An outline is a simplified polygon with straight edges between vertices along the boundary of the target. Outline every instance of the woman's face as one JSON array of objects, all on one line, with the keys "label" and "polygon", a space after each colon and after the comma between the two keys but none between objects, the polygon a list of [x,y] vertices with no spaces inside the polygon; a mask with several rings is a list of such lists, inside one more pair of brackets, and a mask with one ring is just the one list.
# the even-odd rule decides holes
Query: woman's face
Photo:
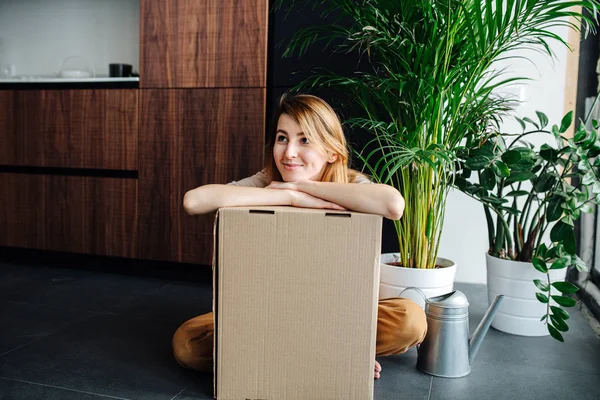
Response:
[{"label": "woman's face", "polygon": [[317,148],[314,144],[310,143],[301,130],[300,125],[296,122],[287,114],[282,114],[278,120],[276,136],[273,151],[274,160],[279,171],[284,181],[289,182],[301,180],[313,180],[317,181],[321,179],[323,168],[327,163],[335,161],[337,155],[328,156]]}]

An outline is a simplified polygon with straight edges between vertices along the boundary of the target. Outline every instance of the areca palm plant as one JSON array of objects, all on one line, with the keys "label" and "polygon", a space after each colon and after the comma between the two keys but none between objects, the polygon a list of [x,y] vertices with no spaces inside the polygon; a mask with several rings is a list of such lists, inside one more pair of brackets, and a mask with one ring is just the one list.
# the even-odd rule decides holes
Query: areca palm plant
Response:
[{"label": "areca palm plant", "polygon": [[[599,1],[519,0],[314,0],[313,4],[339,16],[340,21],[324,26],[310,26],[296,32],[287,44],[284,56],[302,55],[317,42],[330,51],[356,53],[367,67],[345,76],[329,72],[325,67],[317,70],[296,88],[300,90],[321,87],[337,88],[359,107],[361,114],[344,122],[350,127],[363,129],[371,134],[371,142],[358,154],[375,181],[395,186],[407,200],[403,218],[395,223],[399,241],[400,262],[407,268],[435,268],[446,202],[457,158],[455,152],[459,146],[476,146],[503,115],[510,112],[512,99],[495,95],[498,89],[524,77],[506,78],[500,70],[494,69],[494,62],[520,55],[516,51],[530,49],[553,55],[549,42],[555,41],[568,46],[565,40],[552,31],[556,27],[567,26],[573,29],[591,29],[593,21],[572,7],[582,7],[595,16]],[[279,0],[278,7],[289,2]]]}]

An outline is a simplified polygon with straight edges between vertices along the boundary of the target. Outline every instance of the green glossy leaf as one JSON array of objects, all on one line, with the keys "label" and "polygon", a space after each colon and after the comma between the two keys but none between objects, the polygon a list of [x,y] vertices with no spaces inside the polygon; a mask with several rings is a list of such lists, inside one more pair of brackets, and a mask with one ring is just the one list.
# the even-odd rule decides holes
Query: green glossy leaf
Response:
[{"label": "green glossy leaf", "polygon": [[565,320],[569,319],[570,316],[568,312],[561,308],[556,306],[550,306],[551,311],[556,315],[562,319]]},{"label": "green glossy leaf", "polygon": [[494,168],[494,172],[497,176],[501,178],[505,178],[509,176],[510,172],[509,168],[504,162],[500,161],[495,161],[492,165]]},{"label": "green glossy leaf", "polygon": [[548,120],[547,116],[543,113],[539,111],[536,111],[540,124],[540,128],[542,129],[548,125]]},{"label": "green glossy leaf", "polygon": [[537,249],[536,254],[538,257],[544,259],[546,256],[548,250],[546,244],[542,243]]},{"label": "green glossy leaf", "polygon": [[538,193],[542,193],[546,192],[551,189],[557,183],[558,179],[554,174],[548,173],[544,173],[535,180],[534,185],[534,190]]},{"label": "green glossy leaf", "polygon": [[590,149],[594,144],[596,141],[597,135],[595,131],[593,130],[591,131],[590,131],[588,135],[589,135],[586,139],[582,144],[582,148],[586,150]]},{"label": "green glossy leaf", "polygon": [[560,126],[559,131],[561,134],[567,131],[567,130],[571,124],[573,115],[573,111],[570,111],[562,118]]},{"label": "green glossy leaf", "polygon": [[536,287],[542,291],[547,292],[549,291],[549,287],[547,283],[542,281],[538,279],[536,279],[533,281]]},{"label": "green glossy leaf", "polygon": [[471,176],[472,171],[468,168],[467,167],[463,167],[462,172],[463,177],[467,179]]},{"label": "green glossy leaf", "polygon": [[473,149],[469,153],[471,157],[477,157],[482,156],[491,159],[495,158],[493,142],[492,144],[490,141],[486,141],[480,148]]},{"label": "green glossy leaf", "polygon": [[480,184],[485,188],[488,190],[492,190],[496,185],[496,177],[494,173],[491,169],[487,168],[483,170],[483,171],[480,175]]},{"label": "green glossy leaf", "polygon": [[548,297],[542,293],[536,292],[536,298],[542,303],[548,303],[549,301]]},{"label": "green glossy leaf", "polygon": [[514,172],[506,179],[505,184],[508,185],[512,183],[526,181],[535,178],[536,176],[534,173],[526,171],[521,171],[519,172]]},{"label": "green glossy leaf", "polygon": [[564,307],[572,307],[576,305],[576,300],[573,299],[569,297],[564,296],[552,295],[552,299],[558,304]]},{"label": "green glossy leaf", "polygon": [[559,254],[560,246],[554,246],[549,249],[548,250],[546,256],[547,259],[553,259],[559,257]]},{"label": "green glossy leaf", "polygon": [[518,216],[521,212],[518,208],[500,206],[499,209],[504,211],[512,215]]},{"label": "green glossy leaf", "polygon": [[511,165],[511,170],[515,172],[530,172],[535,174],[535,162],[531,159],[521,159],[521,160]]},{"label": "green glossy leaf", "polygon": [[520,118],[516,117],[515,118],[521,126],[524,132],[525,128],[526,130],[526,125],[524,121]]},{"label": "green glossy leaf", "polygon": [[454,185],[462,191],[465,192],[467,187],[467,180],[463,178],[460,176],[456,176],[454,179]]},{"label": "green glossy leaf", "polygon": [[568,265],[569,260],[565,258],[558,258],[551,264],[550,269],[561,269],[567,267]]},{"label": "green glossy leaf", "polygon": [[535,126],[539,131],[540,127],[536,122],[531,119],[527,117],[526,117],[522,119],[525,120],[523,121],[530,123]]},{"label": "green glossy leaf", "polygon": [[588,171],[584,176],[582,182],[583,185],[587,185],[586,186],[596,182],[596,178],[594,172],[592,171]]},{"label": "green glossy leaf", "polygon": [[540,149],[540,156],[545,160],[550,162],[554,162],[558,157],[558,152],[554,149],[546,144],[543,144]]},{"label": "green glossy leaf", "polygon": [[532,263],[535,269],[543,273],[547,273],[548,270],[545,262],[543,259],[536,257],[535,256],[532,260]]},{"label": "green glossy leaf", "polygon": [[465,162],[465,166],[471,170],[477,171],[482,169],[488,165],[491,161],[491,158],[484,156],[477,156],[475,157],[470,158]]},{"label": "green glossy leaf", "polygon": [[481,195],[480,200],[496,205],[500,205],[508,201],[508,199],[504,199],[504,198],[501,199],[495,196],[482,196]]},{"label": "green glossy leaf", "polygon": [[572,264],[573,262],[578,271],[588,271],[587,265],[585,263],[579,256],[575,255],[575,260],[572,260]]},{"label": "green glossy leaf", "polygon": [[505,196],[510,197],[517,197],[526,195],[530,195],[528,191],[520,190],[514,190],[516,191],[512,191],[506,194]]},{"label": "green glossy leaf", "polygon": [[575,142],[579,142],[586,138],[586,134],[587,136],[587,131],[583,127],[579,129],[578,129],[573,138],[573,139]]},{"label": "green glossy leaf", "polygon": [[519,152],[521,159],[533,159],[535,156],[535,152],[529,147],[516,147],[512,150]]},{"label": "green glossy leaf", "polygon": [[501,156],[503,162],[509,165],[513,164],[517,162],[521,159],[521,154],[519,151],[515,150],[510,150],[506,152]]},{"label": "green glossy leaf", "polygon": [[565,321],[558,317],[554,315],[551,315],[550,318],[554,327],[558,330],[562,332],[567,332],[569,328]]},{"label": "green glossy leaf", "polygon": [[561,342],[564,342],[564,338],[562,336],[559,331],[550,324],[548,324],[547,327],[550,334],[553,338]]},{"label": "green glossy leaf", "polygon": [[570,254],[575,254],[576,250],[575,236],[574,232],[573,227],[560,220],[555,225],[552,229],[550,233],[550,237],[553,242],[562,242],[564,246],[566,251]]},{"label": "green glossy leaf", "polygon": [[563,210],[561,206],[565,200],[559,195],[554,194],[550,199],[548,203],[546,215],[546,220],[549,222],[557,221],[562,216]]},{"label": "green glossy leaf", "polygon": [[576,293],[579,289],[578,287],[573,284],[569,282],[553,282],[552,285],[554,287],[562,293],[565,294],[569,294]]},{"label": "green glossy leaf", "polygon": [[[569,215],[565,215],[561,220],[563,222],[573,228],[574,228],[574,221],[573,217],[572,217],[569,212]],[[570,199],[568,203],[569,204],[567,209],[566,210],[570,211],[574,210],[578,207],[577,206],[574,199]]]}]

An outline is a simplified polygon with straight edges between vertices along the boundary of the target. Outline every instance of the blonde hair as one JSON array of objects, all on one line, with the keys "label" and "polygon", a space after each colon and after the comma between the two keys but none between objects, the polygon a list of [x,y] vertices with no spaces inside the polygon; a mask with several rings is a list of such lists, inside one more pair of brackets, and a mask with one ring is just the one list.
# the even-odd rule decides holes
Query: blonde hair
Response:
[{"label": "blonde hair", "polygon": [[275,163],[273,152],[277,131],[277,124],[281,114],[287,114],[299,125],[306,138],[321,151],[327,154],[332,153],[337,154],[337,159],[332,163],[326,163],[323,170],[321,181],[325,182],[346,183],[354,183],[357,177],[369,178],[365,175],[349,167],[350,155],[347,143],[340,120],[330,105],[318,97],[304,94],[292,95],[284,94],[280,100],[279,106],[275,114],[266,144],[264,169],[270,181],[282,181],[283,179]]}]

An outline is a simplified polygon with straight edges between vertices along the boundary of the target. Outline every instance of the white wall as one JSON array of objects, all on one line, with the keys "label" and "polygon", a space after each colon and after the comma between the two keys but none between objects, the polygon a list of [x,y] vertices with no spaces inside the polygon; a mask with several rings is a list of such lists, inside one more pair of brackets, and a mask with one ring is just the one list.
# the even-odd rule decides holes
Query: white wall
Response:
[{"label": "white wall", "polygon": [[[485,253],[488,249],[488,237],[483,207],[477,202],[458,191],[452,191],[449,196],[439,253],[441,257],[448,258],[457,263],[456,282],[486,283]],[[532,52],[525,52],[517,54],[527,56],[534,64],[521,60],[503,61],[499,68],[508,67],[507,76],[527,76],[533,80],[505,90],[518,96],[523,102],[516,110],[516,115],[520,117],[529,117],[535,121],[538,120],[534,111],[542,111],[548,116],[550,123],[559,125],[564,114],[567,49],[558,43],[551,43],[551,47],[556,55],[555,60],[544,54]],[[512,118],[502,124],[503,131],[521,132],[521,126]],[[552,30],[566,40],[569,32],[566,27]],[[547,136],[536,136],[531,142],[540,146]]]},{"label": "white wall", "polygon": [[[58,71],[63,60],[71,56],[80,56],[92,63],[98,76],[108,76],[108,63],[125,63],[133,65],[134,71],[138,71],[139,59],[139,0],[0,0],[0,65],[11,64],[16,65],[16,75],[53,75]],[[86,62],[76,60],[70,65],[76,69]]]}]

